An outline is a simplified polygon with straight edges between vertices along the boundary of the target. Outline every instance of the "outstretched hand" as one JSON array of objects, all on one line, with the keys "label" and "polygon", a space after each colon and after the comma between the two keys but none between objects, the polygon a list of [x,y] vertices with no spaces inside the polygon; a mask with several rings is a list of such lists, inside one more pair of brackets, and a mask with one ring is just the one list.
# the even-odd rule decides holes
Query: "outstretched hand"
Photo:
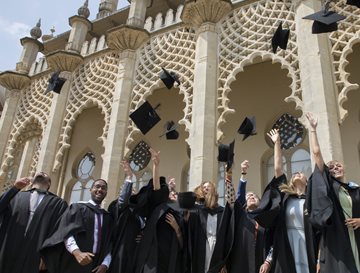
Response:
[{"label": "outstretched hand", "polygon": [[269,130],[271,131],[267,133],[267,136],[271,139],[273,143],[277,143],[275,142],[280,141],[280,137],[279,130],[277,129],[271,129],[273,130]]},{"label": "outstretched hand", "polygon": [[243,174],[247,174],[247,172],[250,166],[249,167],[249,162],[248,160],[244,160],[241,164],[241,173]]},{"label": "outstretched hand", "polygon": [[150,148],[149,151],[150,151],[152,160],[154,165],[158,166],[160,162],[160,151],[157,151],[152,148]]},{"label": "outstretched hand", "polygon": [[318,122],[317,118],[315,118],[313,114],[310,112],[306,113],[306,116],[312,129],[314,129],[315,130],[317,126]]}]

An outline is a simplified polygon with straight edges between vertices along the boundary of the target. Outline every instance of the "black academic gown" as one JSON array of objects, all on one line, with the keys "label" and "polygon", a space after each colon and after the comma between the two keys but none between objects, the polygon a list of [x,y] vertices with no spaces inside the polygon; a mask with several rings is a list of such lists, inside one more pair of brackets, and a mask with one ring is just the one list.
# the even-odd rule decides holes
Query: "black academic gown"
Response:
[{"label": "black academic gown", "polygon": [[[309,182],[307,197],[308,210],[310,215],[310,220],[313,225],[321,229],[320,260],[320,273],[334,272],[339,273],[358,273],[351,247],[348,233],[348,229],[345,224],[345,217],[338,197],[339,189],[342,186],[348,190],[352,200],[352,208],[353,218],[360,218],[360,187],[348,187],[350,186],[334,179],[329,173],[328,169],[325,165],[323,173],[316,167],[312,176]],[[360,251],[360,228],[355,231],[356,243]],[[355,257],[355,259],[360,259],[360,257]]]},{"label": "black academic gown", "polygon": [[228,262],[227,263],[227,273],[258,273],[272,244],[269,230],[266,229],[257,224],[255,220],[253,219],[254,215],[247,213],[242,204],[237,200],[234,204],[233,212],[234,222],[234,240]]},{"label": "black academic gown", "polygon": [[[266,228],[273,228],[273,255],[272,272],[277,273],[296,273],[295,263],[287,234],[286,219],[286,205],[289,198],[296,198],[280,192],[279,187],[282,183],[287,183],[286,175],[281,176],[273,179],[266,188],[262,198],[258,209],[254,211],[255,217],[254,219],[262,226]],[[317,234],[310,223],[306,209],[304,205],[304,224],[309,270],[310,273],[316,273],[316,257],[318,249]]]},{"label": "black academic gown", "polygon": [[217,228],[216,241],[208,272],[211,273],[217,273],[224,267],[229,256],[231,247],[233,242],[233,220],[230,205],[226,203],[226,207],[218,206],[217,208],[211,209],[203,207],[199,207],[196,211],[191,213],[188,222],[188,235],[189,267],[191,273],[205,273],[206,246],[207,238],[207,220],[208,214],[217,214]]},{"label": "black academic gown", "polygon": [[176,204],[168,203],[163,202],[156,207],[147,220],[145,229],[144,230],[143,238],[138,247],[138,258],[136,262],[136,268],[135,273],[183,273],[186,268],[184,253],[183,249],[181,246],[174,230],[166,221],[166,214],[171,213],[176,220],[184,237],[184,230],[181,217],[181,213],[176,209]]},{"label": "black academic gown", "polygon": [[[77,203],[70,205],[61,218],[58,229],[44,243],[41,250],[45,263],[50,273],[91,273],[96,266],[100,265],[108,253],[110,253],[110,241],[112,233],[112,219],[109,213],[103,209],[99,209],[90,203]],[[86,266],[82,266],[76,261],[75,257],[66,250],[64,241],[71,236],[74,236],[76,242],[79,247],[80,251],[93,253],[94,235],[94,223],[96,215],[94,214],[101,211],[103,214],[103,220],[101,232],[101,241],[100,252],[95,255],[93,262]]]},{"label": "black academic gown", "polygon": [[29,217],[29,211],[31,191],[20,192],[14,187],[2,194],[0,201],[0,273],[32,273],[39,272],[40,256],[39,250],[44,241],[51,233],[56,226],[58,220],[67,207],[66,202],[52,193],[47,192],[40,203],[35,212],[26,234],[25,231]]}]

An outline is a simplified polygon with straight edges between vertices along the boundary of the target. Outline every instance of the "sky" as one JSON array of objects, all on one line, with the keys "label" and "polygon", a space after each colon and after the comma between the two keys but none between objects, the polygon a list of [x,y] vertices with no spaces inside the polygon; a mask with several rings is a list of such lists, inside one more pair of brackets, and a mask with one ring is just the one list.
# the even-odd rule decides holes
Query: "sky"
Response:
[{"label": "sky", "polygon": [[[21,37],[30,36],[30,29],[35,26],[39,18],[41,18],[41,28],[43,34],[50,34],[50,29],[54,26],[56,31],[53,35],[58,35],[70,29],[68,22],[68,18],[77,14],[78,9],[86,0],[13,0],[4,0],[1,5],[0,18],[0,71],[10,70],[14,70],[17,62],[18,62],[21,54],[22,48],[20,41]],[[89,0],[90,15],[89,20],[94,20],[98,11],[99,4],[102,0]],[[118,9],[129,5],[128,0],[119,0]]]}]

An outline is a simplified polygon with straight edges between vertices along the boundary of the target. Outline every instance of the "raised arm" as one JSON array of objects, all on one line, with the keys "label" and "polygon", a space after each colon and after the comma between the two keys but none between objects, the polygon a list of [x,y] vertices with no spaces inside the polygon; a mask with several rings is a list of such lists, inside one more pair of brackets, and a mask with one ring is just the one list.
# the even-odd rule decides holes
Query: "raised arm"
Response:
[{"label": "raised arm", "polygon": [[241,177],[239,183],[237,195],[237,199],[239,203],[240,202],[241,205],[245,205],[246,203],[246,186],[247,182],[246,177],[248,170],[249,166],[249,162],[248,160],[244,160],[241,164]]},{"label": "raised arm", "polygon": [[274,164],[275,178],[276,178],[280,177],[283,173],[283,169],[282,154],[280,140],[280,135],[278,129],[273,129],[268,133],[267,134],[270,139],[271,137],[271,139],[274,144]]},{"label": "raised arm", "polygon": [[159,173],[160,155],[160,151],[156,151],[152,148],[149,149],[149,150],[151,154],[153,163],[153,189],[155,190],[159,190],[160,188],[160,178]]},{"label": "raised arm", "polygon": [[125,174],[125,180],[121,191],[118,200],[118,204],[120,205],[127,204],[132,193],[133,184],[132,182],[132,178],[133,174],[130,166],[128,162],[127,161],[123,161],[122,160],[121,165]]},{"label": "raised arm", "polygon": [[0,197],[0,214],[7,208],[10,202],[18,192],[30,184],[31,182],[29,178],[25,177],[15,181],[14,186],[7,191],[2,195]]},{"label": "raised arm", "polygon": [[318,123],[317,118],[314,117],[312,113],[308,112],[310,113],[306,113],[306,116],[309,122],[310,128],[310,143],[312,151],[312,154],[316,164],[320,171],[323,172],[324,166],[324,162],[319,144],[316,130],[317,128]]}]

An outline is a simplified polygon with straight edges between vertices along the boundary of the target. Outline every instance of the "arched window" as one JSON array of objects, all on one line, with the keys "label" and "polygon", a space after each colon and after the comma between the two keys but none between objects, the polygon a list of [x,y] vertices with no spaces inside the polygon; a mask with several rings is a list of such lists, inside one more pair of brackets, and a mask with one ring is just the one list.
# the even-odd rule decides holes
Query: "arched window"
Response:
[{"label": "arched window", "polygon": [[77,181],[72,188],[71,192],[70,203],[75,203],[79,201],[86,201],[91,199],[90,190],[91,186],[95,179],[92,177],[92,173],[95,167],[95,158],[94,154],[90,153],[86,153],[79,163],[76,171]]}]

